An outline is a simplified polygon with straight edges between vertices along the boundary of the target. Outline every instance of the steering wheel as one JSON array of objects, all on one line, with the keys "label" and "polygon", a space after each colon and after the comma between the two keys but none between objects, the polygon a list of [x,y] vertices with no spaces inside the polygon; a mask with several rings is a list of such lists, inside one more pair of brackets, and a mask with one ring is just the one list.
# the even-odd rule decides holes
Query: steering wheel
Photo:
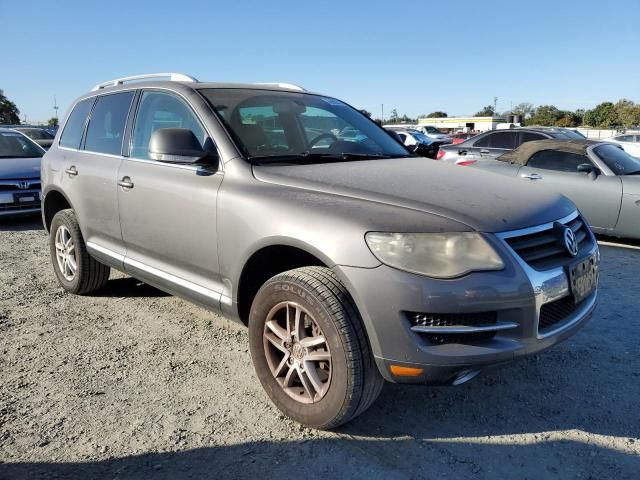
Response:
[{"label": "steering wheel", "polygon": [[326,138],[330,138],[334,141],[332,143],[338,140],[336,136],[331,133],[326,132],[328,133],[323,133],[316,137],[312,140],[309,142],[308,147],[311,148],[322,139]]}]

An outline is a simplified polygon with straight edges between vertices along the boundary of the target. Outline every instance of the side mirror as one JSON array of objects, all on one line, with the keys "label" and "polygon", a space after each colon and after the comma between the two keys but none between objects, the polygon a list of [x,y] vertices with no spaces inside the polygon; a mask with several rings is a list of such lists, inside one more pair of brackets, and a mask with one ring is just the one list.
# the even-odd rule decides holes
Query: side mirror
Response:
[{"label": "side mirror", "polygon": [[580,172],[586,173],[593,178],[597,177],[600,173],[599,169],[593,165],[589,163],[585,163],[577,166],[577,171]]},{"label": "side mirror", "polygon": [[203,160],[208,156],[207,152],[203,149],[194,133],[190,129],[178,128],[162,128],[153,132],[149,144],[149,155],[151,159],[163,162],[176,163],[196,163]]}]

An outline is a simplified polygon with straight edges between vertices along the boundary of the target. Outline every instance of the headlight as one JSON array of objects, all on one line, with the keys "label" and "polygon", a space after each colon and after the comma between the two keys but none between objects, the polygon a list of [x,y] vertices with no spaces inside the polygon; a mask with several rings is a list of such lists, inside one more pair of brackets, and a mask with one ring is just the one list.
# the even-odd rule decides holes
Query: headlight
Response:
[{"label": "headlight", "polygon": [[373,254],[383,263],[402,270],[438,278],[452,278],[461,276],[472,271],[495,270],[500,270],[504,268],[504,263],[495,251],[480,234],[467,232],[455,233],[400,233],[370,232],[365,235],[366,241]]}]

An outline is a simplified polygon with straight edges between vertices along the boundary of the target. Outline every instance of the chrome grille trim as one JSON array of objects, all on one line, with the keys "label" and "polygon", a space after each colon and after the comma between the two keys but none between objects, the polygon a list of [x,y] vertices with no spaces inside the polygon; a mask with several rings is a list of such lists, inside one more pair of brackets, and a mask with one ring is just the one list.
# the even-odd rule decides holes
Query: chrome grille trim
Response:
[{"label": "chrome grille trim", "polygon": [[[561,223],[566,224],[578,217],[580,213],[576,210],[569,215],[553,222],[517,230],[495,233],[496,237],[500,240],[504,248],[509,251],[518,264],[528,277],[532,285],[535,302],[535,318],[534,325],[535,331],[530,333],[540,339],[553,335],[570,327],[595,305],[597,295],[595,294],[584,300],[574,314],[556,328],[545,331],[542,335],[539,331],[539,318],[542,305],[559,299],[571,295],[568,278],[565,269],[561,266],[546,270],[537,270],[532,267],[517,254],[508,243],[507,239],[539,232],[550,229],[556,221]],[[585,251],[581,251],[580,258],[595,254],[598,264],[600,259],[596,238],[588,227],[585,232],[591,238],[591,246]]]}]

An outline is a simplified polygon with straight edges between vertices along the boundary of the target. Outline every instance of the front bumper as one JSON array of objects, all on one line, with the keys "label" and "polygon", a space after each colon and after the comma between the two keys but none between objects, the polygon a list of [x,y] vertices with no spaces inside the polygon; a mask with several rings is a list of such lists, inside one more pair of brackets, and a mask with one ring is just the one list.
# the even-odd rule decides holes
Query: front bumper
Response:
[{"label": "front bumper", "polygon": [[38,213],[41,209],[41,191],[38,189],[28,189],[24,190],[0,191],[0,218],[5,217]]},{"label": "front bumper", "polygon": [[[569,315],[542,333],[539,329],[540,312],[543,305],[565,298],[571,294],[567,275],[562,267],[544,271],[534,270],[509,249],[502,236],[498,234],[487,238],[505,259],[505,267],[502,271],[473,273],[454,280],[440,280],[404,272],[384,265],[371,269],[339,266],[334,269],[350,291],[360,311],[377,365],[384,378],[391,382],[446,384],[461,383],[475,376],[480,370],[549,348],[572,335],[588,321],[596,305],[597,290],[576,306]],[[512,328],[496,331],[492,339],[472,337],[456,343],[435,344],[426,339],[424,334],[413,330],[406,312],[436,312],[440,314],[472,314],[482,312],[496,312],[498,324],[511,324]],[[394,376],[390,369],[391,364],[422,369],[423,373],[413,377]],[[580,257],[592,255],[599,260],[597,244],[591,232],[591,246]]]}]

